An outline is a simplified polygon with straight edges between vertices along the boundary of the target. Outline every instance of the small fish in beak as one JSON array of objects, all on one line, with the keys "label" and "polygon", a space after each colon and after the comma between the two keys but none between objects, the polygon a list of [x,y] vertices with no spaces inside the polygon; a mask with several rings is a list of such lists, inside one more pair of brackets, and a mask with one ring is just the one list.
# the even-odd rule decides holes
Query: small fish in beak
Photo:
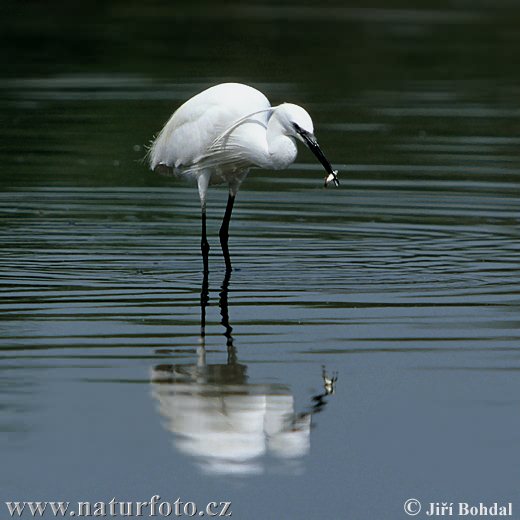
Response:
[{"label": "small fish in beak", "polygon": [[325,179],[324,187],[327,188],[331,182],[333,182],[335,187],[339,187],[338,170],[333,170]]}]

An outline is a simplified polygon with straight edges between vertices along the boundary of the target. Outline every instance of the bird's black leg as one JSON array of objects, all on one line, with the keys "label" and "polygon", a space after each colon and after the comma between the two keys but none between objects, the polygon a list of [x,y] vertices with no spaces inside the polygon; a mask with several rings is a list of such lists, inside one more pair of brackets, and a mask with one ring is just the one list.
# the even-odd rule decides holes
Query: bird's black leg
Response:
[{"label": "bird's black leg", "polygon": [[229,226],[233,208],[235,197],[236,196],[230,193],[229,194],[225,213],[219,233],[221,245],[225,261],[227,271],[231,271],[232,269],[231,261],[229,253],[228,243],[229,235]]},{"label": "bird's black leg", "polygon": [[210,250],[209,244],[207,240],[206,227],[206,209],[204,205],[202,208],[202,229],[201,246],[201,250],[203,259],[203,263],[204,273],[208,273],[209,269],[209,248]]}]

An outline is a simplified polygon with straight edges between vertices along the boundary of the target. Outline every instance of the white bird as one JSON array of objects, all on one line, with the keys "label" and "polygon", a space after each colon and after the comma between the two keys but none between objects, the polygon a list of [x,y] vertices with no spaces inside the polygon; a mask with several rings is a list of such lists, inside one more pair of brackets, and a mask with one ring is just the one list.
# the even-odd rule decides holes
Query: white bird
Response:
[{"label": "white bird", "polygon": [[209,246],[206,234],[206,196],[209,185],[227,183],[229,188],[229,195],[225,214],[219,234],[227,270],[231,269],[228,245],[230,220],[235,198],[241,184],[251,168],[256,167],[279,170],[286,168],[295,160],[297,153],[296,140],[303,141],[316,156],[327,172],[325,187],[331,182],[339,186],[337,174],[321,150],[314,136],[312,119],[302,107],[287,102],[273,108],[263,93],[247,85],[236,83],[224,83],[209,88],[189,99],[175,111],[151,145],[148,156],[151,169],[163,173],[171,173],[183,178],[193,179],[197,181],[202,213],[202,232],[201,247],[204,264],[204,272],[208,272],[208,260]]}]

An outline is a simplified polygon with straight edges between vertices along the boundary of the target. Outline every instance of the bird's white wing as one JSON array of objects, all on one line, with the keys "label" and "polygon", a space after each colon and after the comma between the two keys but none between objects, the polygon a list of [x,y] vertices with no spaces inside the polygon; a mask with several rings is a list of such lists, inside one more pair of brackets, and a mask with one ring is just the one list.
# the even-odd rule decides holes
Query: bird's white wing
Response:
[{"label": "bird's white wing", "polygon": [[265,122],[254,118],[254,116],[264,113],[271,113],[273,109],[269,107],[268,109],[264,109],[253,112],[239,119],[232,124],[214,140],[210,149],[216,150],[223,146],[224,143],[230,138],[232,133],[241,126],[247,123],[256,124],[260,124],[265,130],[267,127]]},{"label": "bird's white wing", "polygon": [[225,118],[223,107],[213,105],[199,104],[189,111],[183,110],[184,105],[172,115],[155,140],[149,152],[150,164],[153,170],[159,163],[176,168],[193,165],[203,157],[214,141],[226,127],[227,120],[222,123]]},{"label": "bird's white wing", "polygon": [[269,113],[273,110],[270,108],[256,111],[246,115],[234,122],[217,137],[208,148],[207,152],[194,164],[190,166],[190,171],[196,171],[205,168],[210,168],[215,167],[224,168],[232,166],[239,167],[248,167],[255,163],[255,151],[255,147],[259,148],[256,153],[260,153],[266,142],[265,134],[267,125],[267,118],[258,119],[256,116]]},{"label": "bird's white wing", "polygon": [[[231,167],[242,168],[250,166],[255,163],[251,145],[253,140],[259,148],[265,139],[266,123],[254,117],[258,115],[272,110],[265,109],[251,113],[235,121],[224,129],[218,123],[211,125],[215,121],[223,119],[219,116],[220,107],[214,107],[202,114],[195,120],[177,120],[174,129],[169,128],[170,122],[166,125],[154,144],[151,153],[151,160],[152,168],[159,164],[165,164],[181,171],[185,174],[195,174],[206,168],[215,168],[226,169]],[[215,137],[216,130],[220,131]]]},{"label": "bird's white wing", "polygon": [[[159,134],[150,148],[148,156],[152,170],[160,164],[184,171],[191,168],[208,167],[217,163],[221,165],[245,159],[246,155],[249,127],[259,126],[251,123],[251,119],[267,122],[267,116],[262,116],[262,112],[268,112],[270,108],[269,101],[262,93],[248,86],[237,84],[224,84],[210,88],[195,96],[182,105],[171,117]],[[258,140],[258,135],[253,128],[252,132]],[[265,140],[265,124],[263,130]]]}]

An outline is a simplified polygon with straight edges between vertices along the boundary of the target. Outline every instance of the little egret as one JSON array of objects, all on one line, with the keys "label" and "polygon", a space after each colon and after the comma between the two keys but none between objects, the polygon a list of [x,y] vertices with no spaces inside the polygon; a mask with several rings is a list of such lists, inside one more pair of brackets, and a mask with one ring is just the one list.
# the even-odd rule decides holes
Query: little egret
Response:
[{"label": "little egret", "polygon": [[206,234],[206,196],[209,185],[227,183],[229,188],[228,202],[219,234],[227,270],[232,269],[228,248],[229,226],[235,197],[242,182],[252,167],[278,170],[286,168],[295,160],[297,153],[296,140],[303,142],[315,155],[326,170],[325,187],[332,181],[335,186],[339,185],[337,174],[321,150],[313,133],[313,122],[307,111],[298,105],[286,103],[273,107],[263,93],[247,85],[235,83],[224,83],[209,88],[189,99],[175,111],[153,142],[148,153],[149,162],[152,170],[162,173],[172,173],[179,177],[197,180],[202,212],[202,230],[201,247],[205,272],[207,272],[209,247]]}]

